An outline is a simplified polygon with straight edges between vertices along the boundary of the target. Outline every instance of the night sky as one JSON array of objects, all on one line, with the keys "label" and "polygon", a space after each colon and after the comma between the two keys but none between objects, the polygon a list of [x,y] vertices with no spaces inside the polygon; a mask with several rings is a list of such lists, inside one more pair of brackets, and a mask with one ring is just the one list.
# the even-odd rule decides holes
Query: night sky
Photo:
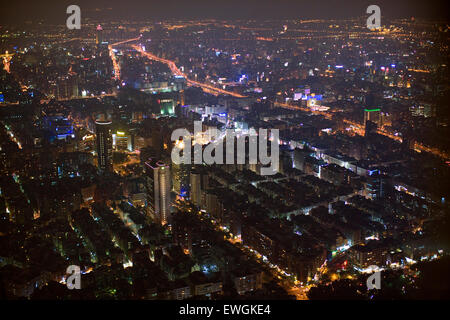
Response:
[{"label": "night sky", "polygon": [[66,7],[71,4],[76,4],[81,7],[82,17],[97,17],[101,19],[117,18],[132,19],[155,19],[178,18],[188,19],[193,18],[242,19],[255,18],[320,18],[331,19],[352,18],[365,15],[365,11],[368,5],[375,4],[380,5],[382,17],[395,18],[402,17],[407,18],[412,17],[439,20],[449,20],[449,0],[429,0],[425,1],[407,0],[273,0],[229,0],[225,1],[205,0],[124,0],[120,1],[114,0],[67,0],[57,1],[41,0],[39,1],[10,1],[2,3],[0,13],[1,24],[15,23],[19,24],[27,20],[44,20],[52,24],[64,24],[67,16],[65,12]]}]

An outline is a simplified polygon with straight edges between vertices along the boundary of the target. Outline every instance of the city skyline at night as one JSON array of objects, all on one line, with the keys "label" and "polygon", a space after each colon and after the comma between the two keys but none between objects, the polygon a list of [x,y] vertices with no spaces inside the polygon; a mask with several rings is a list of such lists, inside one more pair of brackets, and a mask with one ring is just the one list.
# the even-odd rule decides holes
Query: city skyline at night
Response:
[{"label": "city skyline at night", "polygon": [[203,317],[239,314],[278,318],[276,300],[300,311],[303,305],[298,300],[326,301],[441,300],[449,299],[450,205],[450,61],[448,5],[446,1],[288,1],[90,1],[47,3],[10,2],[2,4],[0,32],[0,300],[183,300],[171,310],[181,317],[192,315]]}]

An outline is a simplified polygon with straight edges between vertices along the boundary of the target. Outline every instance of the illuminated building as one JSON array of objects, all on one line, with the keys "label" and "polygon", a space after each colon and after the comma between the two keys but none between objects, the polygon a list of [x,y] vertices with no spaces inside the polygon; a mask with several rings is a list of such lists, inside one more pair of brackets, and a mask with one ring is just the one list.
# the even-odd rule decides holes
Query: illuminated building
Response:
[{"label": "illuminated building", "polygon": [[295,92],[293,98],[294,101],[298,101],[302,99],[302,94],[303,96],[302,92]]},{"label": "illuminated building", "polygon": [[243,270],[243,275],[234,277],[234,284],[236,289],[239,294],[243,294],[250,291],[254,291],[262,288],[263,280],[263,274],[264,273],[260,272],[253,274],[246,274]]},{"label": "illuminated building", "polygon": [[132,178],[127,180],[125,186],[124,190],[124,194],[132,204],[136,207],[145,206],[147,202],[147,196],[146,192],[145,179],[141,177],[137,177],[139,178]]},{"label": "illuminated building", "polygon": [[132,113],[132,122],[140,122],[144,119],[143,112],[139,111],[135,111],[133,112]]},{"label": "illuminated building", "polygon": [[381,109],[379,108],[368,108],[364,109],[364,123],[366,126],[367,121],[371,121],[377,124],[378,127],[382,126],[381,125]]},{"label": "illuminated building", "polygon": [[181,197],[185,197],[188,195],[189,191],[189,172],[190,166],[185,164],[177,164],[173,163],[172,168],[172,181],[173,189],[176,194]]},{"label": "illuminated building", "polygon": [[436,115],[435,108],[431,103],[421,102],[420,104],[409,107],[409,110],[413,116],[417,116],[426,117],[424,118],[432,117]]},{"label": "illuminated building", "polygon": [[68,152],[66,153],[61,153],[56,163],[57,169],[57,173],[58,177],[74,177],[79,175],[79,169],[82,165],[89,164],[93,164],[93,157],[91,153],[85,152]]},{"label": "illuminated building", "polygon": [[112,134],[112,144],[114,149],[117,150],[124,150],[133,151],[134,149],[133,136],[127,132],[119,130]]},{"label": "illuminated building", "polygon": [[315,95],[314,93],[309,96],[307,96],[307,107],[313,108],[316,107],[320,107],[322,98],[322,95]]},{"label": "illuminated building", "polygon": [[107,172],[112,170],[112,144],[111,125],[111,121],[98,120],[95,122],[96,126],[97,147],[98,161],[98,166],[99,170],[103,172]]},{"label": "illuminated building", "polygon": [[145,92],[153,94],[156,93],[167,93],[177,91],[181,89],[182,87],[179,82],[170,82],[170,83],[166,81],[155,81],[151,82],[140,79],[133,84],[135,88]]},{"label": "illuminated building", "polygon": [[170,207],[170,167],[161,161],[156,161],[153,159],[149,159],[145,164],[145,168],[147,184],[148,209],[150,214],[154,216],[163,225],[171,222]]},{"label": "illuminated building", "polygon": [[184,90],[180,90],[179,93],[180,104],[183,106],[185,105],[185,94]]},{"label": "illuminated building", "polygon": [[97,45],[101,44],[102,42],[102,32],[103,30],[100,24],[96,27],[96,38],[95,40]]},{"label": "illuminated building", "polygon": [[161,109],[161,115],[166,115],[166,116],[175,114],[175,103],[173,99],[162,99],[159,101]]},{"label": "illuminated building", "polygon": [[372,199],[381,198],[384,196],[385,182],[383,178],[380,174],[378,170],[374,170],[369,172],[369,176],[367,176],[366,191],[367,196],[371,198]]},{"label": "illuminated building", "polygon": [[56,140],[64,140],[71,137],[75,138],[73,128],[71,121],[64,117],[60,116],[47,116],[49,117],[44,117],[43,122],[43,128],[51,132],[50,141]]}]

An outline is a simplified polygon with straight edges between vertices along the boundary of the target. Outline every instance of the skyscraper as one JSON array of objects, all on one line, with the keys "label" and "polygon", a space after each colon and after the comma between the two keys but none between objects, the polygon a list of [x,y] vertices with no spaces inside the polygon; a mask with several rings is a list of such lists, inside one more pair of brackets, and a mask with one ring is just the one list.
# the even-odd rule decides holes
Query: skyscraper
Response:
[{"label": "skyscraper", "polygon": [[380,173],[378,170],[373,170],[375,171],[371,171],[367,177],[366,192],[367,194],[371,199],[382,198],[384,197],[385,182],[385,178]]},{"label": "skyscraper", "polygon": [[364,131],[365,137],[367,137],[372,136],[377,133],[377,123],[376,123],[372,121],[368,120],[366,121],[365,122],[365,133]]},{"label": "skyscraper", "polygon": [[98,160],[98,167],[101,172],[107,172],[112,171],[112,142],[111,125],[111,121],[102,120],[98,120],[94,123],[96,123],[97,148]]},{"label": "skyscraper", "polygon": [[177,195],[181,197],[185,197],[187,196],[189,192],[190,170],[190,165],[184,164],[177,164],[173,163],[172,166],[172,182],[173,190]]},{"label": "skyscraper", "polygon": [[161,161],[156,161],[150,158],[145,164],[145,168],[147,184],[147,192],[149,213],[159,220],[162,225],[169,224],[171,223],[170,207],[170,167]]},{"label": "skyscraper", "polygon": [[102,32],[103,30],[100,24],[96,27],[96,43],[97,45],[101,44],[103,40],[102,37]]},{"label": "skyscraper", "polygon": [[201,206],[201,190],[202,192],[201,185],[201,173],[198,171],[193,170],[190,174],[190,198],[193,204],[197,206]]},{"label": "skyscraper", "polygon": [[152,146],[155,152],[155,156],[160,159],[164,148],[163,135],[163,129],[160,123],[158,122],[157,121],[152,129]]},{"label": "skyscraper", "polygon": [[378,128],[379,127],[382,125],[381,120],[381,109],[379,108],[368,108],[364,109],[364,123],[366,126],[367,122],[367,121],[371,121],[377,124]]}]

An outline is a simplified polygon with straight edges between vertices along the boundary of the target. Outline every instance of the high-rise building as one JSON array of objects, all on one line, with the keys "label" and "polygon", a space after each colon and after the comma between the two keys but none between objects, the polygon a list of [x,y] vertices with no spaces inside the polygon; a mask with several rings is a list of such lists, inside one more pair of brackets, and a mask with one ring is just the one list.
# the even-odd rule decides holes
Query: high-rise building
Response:
[{"label": "high-rise building", "polygon": [[185,92],[184,90],[180,90],[179,93],[179,97],[181,106],[184,106],[185,104]]},{"label": "high-rise building", "polygon": [[201,184],[201,173],[198,171],[191,171],[190,176],[190,196],[191,202],[197,206],[201,206],[201,191],[202,193]]},{"label": "high-rise building", "polygon": [[98,161],[98,167],[101,172],[107,172],[112,171],[112,142],[111,125],[111,121],[103,120],[98,120],[95,122],[96,126],[97,147]]},{"label": "high-rise building", "polygon": [[377,133],[377,129],[378,127],[376,123],[372,121],[368,120],[365,123],[365,137],[373,136],[373,135]]},{"label": "high-rise building", "polygon": [[177,164],[173,163],[172,166],[172,182],[173,190],[176,194],[178,196],[183,198],[188,196],[189,192],[190,169],[190,165],[184,164]]},{"label": "high-rise building", "polygon": [[103,40],[102,37],[102,32],[103,30],[100,24],[96,27],[96,43],[97,45],[101,44]]},{"label": "high-rise building", "polygon": [[134,151],[134,137],[132,134],[125,130],[117,130],[116,132],[112,134],[113,149],[117,150],[123,150]]},{"label": "high-rise building", "polygon": [[157,158],[161,158],[164,147],[163,132],[163,128],[160,122],[156,122],[151,132],[152,136],[152,146],[155,152],[156,159]]},{"label": "high-rise building", "polygon": [[175,113],[175,103],[173,99],[163,99],[159,100],[160,105],[161,115],[167,116],[170,115],[174,115]]},{"label": "high-rise building", "polygon": [[367,108],[365,109],[364,110],[364,123],[366,126],[367,121],[371,121],[377,124],[378,127],[381,127],[381,109],[379,108]]},{"label": "high-rise building", "polygon": [[148,204],[149,213],[163,225],[171,223],[170,204],[170,193],[171,189],[170,182],[170,166],[165,164],[161,161],[157,161],[150,158],[145,164]]},{"label": "high-rise building", "polygon": [[378,170],[375,170],[370,172],[368,178],[367,176],[366,191],[366,195],[372,199],[376,199],[382,198],[384,197],[385,181],[384,177],[382,176]]}]

